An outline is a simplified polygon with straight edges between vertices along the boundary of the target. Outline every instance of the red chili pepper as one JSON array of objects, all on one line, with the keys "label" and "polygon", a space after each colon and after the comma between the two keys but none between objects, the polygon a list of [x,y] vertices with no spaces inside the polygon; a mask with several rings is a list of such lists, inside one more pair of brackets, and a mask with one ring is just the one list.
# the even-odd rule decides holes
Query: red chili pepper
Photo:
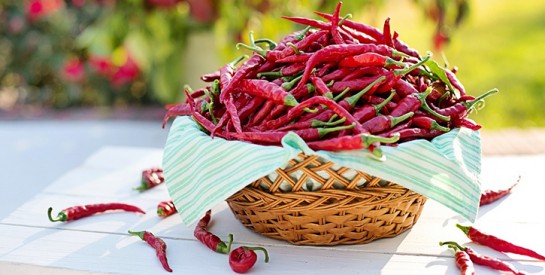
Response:
[{"label": "red chili pepper", "polygon": [[398,61],[391,58],[377,53],[372,52],[368,52],[362,54],[351,56],[346,57],[340,60],[338,67],[352,67],[374,66],[390,67],[391,65],[404,67],[406,65],[402,62]]},{"label": "red chili pepper", "polygon": [[402,129],[397,132],[400,136],[400,140],[409,140],[417,138],[427,139],[429,140],[444,133],[443,131],[437,130],[432,130],[421,128],[406,128]]},{"label": "red chili pepper", "polygon": [[194,236],[202,243],[206,245],[210,249],[219,253],[225,254],[229,253],[233,239],[233,235],[229,233],[229,240],[227,244],[226,244],[218,237],[207,230],[207,227],[210,221],[211,217],[211,210],[208,210],[203,218],[199,221],[194,230]]},{"label": "red chili pepper", "polygon": [[489,96],[498,92],[498,89],[495,88],[477,97],[473,100],[468,101],[464,102],[459,102],[449,107],[441,109],[437,108],[434,108],[436,112],[442,115],[451,117],[456,116],[460,118],[466,117],[471,110],[480,102],[485,98]]},{"label": "red chili pepper", "polygon": [[101,203],[99,204],[90,204],[70,207],[60,211],[54,220],[51,214],[52,212],[52,207],[48,207],[48,217],[51,222],[63,222],[75,220],[93,215],[95,214],[113,210],[121,210],[129,212],[135,212],[145,214],[143,210],[136,206],[124,203]]},{"label": "red chili pepper", "polygon": [[[245,132],[238,134],[233,133],[232,136],[238,139],[260,144],[267,144],[280,145],[282,138],[289,132],[283,131],[269,131],[265,132]],[[295,130],[293,132],[300,136],[306,142],[318,140],[330,133],[338,131],[350,129],[354,127],[354,125],[345,125],[347,126],[342,126],[330,128],[314,128]]]},{"label": "red chili pepper", "polygon": [[440,245],[447,245],[451,248],[466,252],[472,262],[479,265],[486,266],[496,270],[503,271],[507,271],[516,274],[524,275],[525,273],[518,270],[511,264],[500,260],[495,258],[480,254],[468,247],[464,247],[455,242],[440,242]]},{"label": "red chili pepper", "polygon": [[481,206],[492,203],[508,195],[511,191],[520,181],[520,176],[519,176],[516,182],[506,189],[493,190],[491,189],[484,190],[481,194],[480,201],[480,206]]},{"label": "red chili pepper", "polygon": [[278,71],[266,72],[261,72],[257,74],[257,78],[264,77],[276,77],[291,76],[299,73],[303,71],[305,67],[305,63],[301,62],[299,63],[294,63],[283,67],[279,70]]},{"label": "red chili pepper", "polygon": [[300,53],[302,54],[297,54],[291,55],[275,61],[275,62],[279,64],[282,63],[296,63],[307,62],[313,54],[314,53]]},{"label": "red chili pepper", "polygon": [[170,267],[167,260],[166,253],[167,246],[165,242],[160,238],[157,237],[152,233],[148,231],[141,231],[137,232],[131,231],[129,229],[128,233],[139,237],[147,243],[153,248],[155,249],[157,258],[158,258],[163,267],[166,271],[171,272],[173,271]]},{"label": "red chili pepper", "polygon": [[219,70],[212,73],[204,74],[200,76],[200,79],[205,82],[211,82],[217,79],[220,79],[220,72]]},{"label": "red chili pepper", "polygon": [[390,114],[393,116],[398,116],[404,114],[408,112],[414,112],[420,108],[425,110],[434,116],[446,121],[450,121],[450,117],[440,114],[436,111],[432,110],[426,102],[426,97],[431,93],[432,89],[430,86],[425,92],[421,93],[411,94],[401,100],[398,104],[396,108],[392,110]]},{"label": "red chili pepper", "polygon": [[287,93],[284,89],[277,85],[273,83],[266,80],[250,79],[245,79],[239,82],[239,88],[246,93],[256,96],[259,96],[273,101],[277,104],[282,104],[288,106],[295,106],[298,104],[297,101],[292,94]]},{"label": "red chili pepper", "polygon": [[313,84],[318,92],[323,96],[330,98],[334,97],[333,96],[329,88],[326,84],[322,79],[322,78],[317,77],[313,76],[310,79]]},{"label": "red chili pepper", "polygon": [[363,77],[364,76],[375,76],[379,75],[384,76],[386,75],[388,71],[385,68],[373,66],[367,66],[365,67],[359,67],[355,69],[349,74],[343,77],[341,80],[342,81],[350,80]]},{"label": "red chili pepper", "polygon": [[[455,252],[455,260],[456,266],[460,269],[461,273],[461,275],[474,275],[475,273],[474,267],[470,257],[468,253],[463,249],[461,249],[454,245],[450,244],[449,243],[449,248],[452,248]],[[440,245],[447,244],[445,243],[440,243]]]},{"label": "red chili pepper", "polygon": [[451,130],[447,127],[440,125],[438,122],[431,118],[426,116],[416,116],[412,118],[412,119],[415,126],[430,130],[439,130],[445,132],[447,132]]},{"label": "red chili pepper", "polygon": [[202,127],[213,135],[216,131],[215,129],[216,125],[201,114],[195,110],[194,104],[195,104],[194,100],[192,99],[186,91],[186,94],[191,111],[193,119]]},{"label": "red chili pepper", "polygon": [[163,183],[164,182],[164,178],[163,171],[161,168],[151,168],[142,171],[141,183],[142,184],[138,187],[134,189],[142,192],[149,189],[159,185]]},{"label": "red chili pepper", "polygon": [[222,81],[222,90],[220,96],[220,103],[225,103],[228,98],[228,95],[239,85],[241,80],[258,67],[262,65],[266,61],[260,55],[254,54],[251,58],[246,61],[234,74],[231,79]]},{"label": "red chili pepper", "polygon": [[397,51],[389,47],[384,45],[364,44],[343,44],[339,45],[335,44],[333,45],[329,45],[321,49],[314,54],[309,60],[306,65],[302,78],[298,85],[299,86],[303,85],[309,80],[311,72],[318,64],[323,63],[330,61],[334,61],[339,60],[345,57],[360,54],[367,52],[373,52],[388,56],[396,55]]},{"label": "red chili pepper", "polygon": [[161,201],[157,206],[157,215],[161,217],[167,217],[177,212],[177,210],[172,200],[167,200],[165,201]]},{"label": "red chili pepper", "polygon": [[229,264],[231,268],[234,272],[241,273],[245,273],[254,266],[257,260],[257,254],[253,251],[258,250],[264,251],[265,256],[265,262],[268,263],[269,259],[268,253],[266,249],[261,247],[249,247],[243,246],[235,249],[229,254]]},{"label": "red chili pepper", "polygon": [[374,105],[368,104],[364,105],[363,107],[358,109],[354,112],[353,113],[354,118],[358,120],[358,121],[362,123],[371,119],[374,117],[378,116],[383,107],[391,103],[391,99],[394,97],[395,93],[396,92],[392,92],[388,98],[384,99],[379,103]]},{"label": "red chili pepper", "polygon": [[403,115],[395,117],[390,115],[380,115],[373,118],[363,123],[362,122],[362,127],[372,134],[383,132],[388,130],[392,128],[396,125],[406,120],[414,115],[412,111]]},{"label": "red chili pepper", "polygon": [[339,1],[334,11],[334,13],[330,23],[330,34],[333,40],[336,44],[344,44],[344,41],[339,32],[339,31],[338,27],[339,23],[340,10],[342,5],[342,1]]},{"label": "red chili pepper", "polygon": [[338,68],[333,71],[321,77],[324,82],[329,82],[333,80],[337,80],[342,79],[354,71],[354,69],[352,68]]},{"label": "red chili pepper", "polygon": [[390,27],[390,18],[387,18],[384,23],[383,30],[383,43],[391,47],[393,47],[393,41],[391,32]]},{"label": "red chili pepper", "polygon": [[[355,135],[337,137],[329,139],[320,140],[307,143],[310,148],[314,150],[325,150],[329,151],[350,150],[366,149],[372,144],[376,142],[385,143],[387,144],[396,142],[399,138],[399,136],[387,137],[383,137],[366,134],[361,134]],[[382,153],[379,148],[375,148],[377,149],[372,151],[373,155],[379,158],[382,158]]]},{"label": "red chili pepper", "polygon": [[541,260],[545,261],[545,256],[542,255],[530,249],[519,246],[509,242],[505,240],[492,235],[486,234],[475,228],[471,226],[464,226],[457,224],[456,226],[459,228],[473,241],[489,247],[500,252],[508,252],[521,255],[532,257]]},{"label": "red chili pepper", "polygon": [[177,104],[169,105],[166,106],[167,112],[164,117],[163,120],[162,128],[164,128],[166,124],[171,117],[182,116],[186,116],[191,115],[191,113],[189,105],[185,103],[181,103]]}]

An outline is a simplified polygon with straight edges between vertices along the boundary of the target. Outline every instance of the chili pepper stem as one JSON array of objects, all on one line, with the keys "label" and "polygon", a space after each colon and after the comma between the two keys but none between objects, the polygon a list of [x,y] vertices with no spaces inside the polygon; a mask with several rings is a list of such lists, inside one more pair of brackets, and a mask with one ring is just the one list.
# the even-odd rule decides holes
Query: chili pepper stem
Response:
[{"label": "chili pepper stem", "polygon": [[459,250],[464,251],[465,249],[466,248],[462,246],[456,242],[452,241],[448,241],[444,242],[439,242],[439,245],[442,246],[446,245],[454,249],[455,248]]},{"label": "chili pepper stem", "polygon": [[235,46],[238,51],[241,48],[245,48],[252,51],[257,53],[264,57],[266,57],[267,53],[267,51],[259,47],[254,45],[255,46],[250,46],[243,43],[237,43]]},{"label": "chili pepper stem", "polygon": [[464,226],[460,224],[456,224],[457,227],[463,231],[466,235],[469,234],[470,226]]},{"label": "chili pepper stem", "polygon": [[47,213],[48,213],[48,217],[51,222],[63,222],[67,220],[67,215],[63,212],[58,213],[56,220],[55,218],[54,220],[51,214],[52,214],[52,207],[49,207]]},{"label": "chili pepper stem", "polygon": [[311,127],[315,128],[320,127],[329,127],[338,125],[343,123],[347,120],[344,117],[340,119],[335,121],[329,122],[325,122],[318,120],[313,120],[311,124]]},{"label": "chili pepper stem", "polygon": [[429,106],[426,101],[426,97],[433,91],[433,88],[432,87],[428,87],[425,92],[416,95],[421,103],[421,105],[422,109],[423,109],[432,115],[442,120],[446,121],[450,121],[450,116],[441,115],[430,107]]},{"label": "chili pepper stem", "polygon": [[269,49],[271,50],[275,50],[273,49],[276,48],[277,45],[276,42],[275,42],[270,39],[264,38],[260,38],[262,39],[258,39],[254,41],[255,44],[260,43],[265,43],[269,45]]},{"label": "chili pepper stem", "polygon": [[298,41],[303,39],[304,37],[312,27],[310,26],[306,26],[308,27],[305,27],[301,33],[295,36],[295,39]]},{"label": "chili pepper stem", "polygon": [[145,231],[134,231],[128,230],[128,233],[132,235],[137,236],[141,238],[143,241],[144,237]]},{"label": "chili pepper stem", "polygon": [[398,69],[394,70],[394,74],[397,76],[404,75],[409,73],[413,70],[417,68],[427,62],[431,57],[431,53],[427,53],[429,54],[420,61],[406,68],[402,69]]},{"label": "chili pepper stem", "polygon": [[473,100],[464,103],[465,106],[467,110],[471,110],[477,104],[483,100],[487,97],[500,91],[496,88],[494,88],[480,95]]},{"label": "chili pepper stem", "polygon": [[362,96],[378,84],[384,81],[386,78],[385,76],[381,76],[367,86],[362,90],[356,94],[346,99],[349,103],[351,106],[355,106],[356,104]]},{"label": "chili pepper stem", "polygon": [[284,101],[284,105],[293,107],[298,105],[299,104],[295,98],[292,94],[288,94],[285,98]]},{"label": "chili pepper stem", "polygon": [[345,130],[351,129],[355,127],[355,124],[353,123],[349,125],[335,127],[331,128],[319,128],[318,130],[320,137],[322,137],[332,132],[340,131]]},{"label": "chili pepper stem", "polygon": [[241,246],[245,249],[243,250],[250,250],[257,251],[255,250],[263,251],[263,252],[265,256],[265,262],[268,263],[269,261],[269,257],[268,252],[265,248],[261,247],[253,247]]},{"label": "chili pepper stem", "polygon": [[229,234],[228,237],[228,243],[226,244],[222,242],[223,243],[219,243],[216,249],[216,251],[220,253],[227,254],[230,252],[233,241],[233,234]]},{"label": "chili pepper stem", "polygon": [[392,127],[395,126],[400,123],[413,116],[414,114],[414,112],[409,112],[401,116],[395,117],[391,117],[391,123]]}]

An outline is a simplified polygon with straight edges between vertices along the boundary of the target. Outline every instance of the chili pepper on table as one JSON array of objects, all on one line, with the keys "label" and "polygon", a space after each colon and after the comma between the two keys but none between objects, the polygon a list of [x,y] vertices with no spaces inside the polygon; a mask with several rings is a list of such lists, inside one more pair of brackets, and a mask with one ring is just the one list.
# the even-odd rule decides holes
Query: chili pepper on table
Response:
[{"label": "chili pepper on table", "polygon": [[226,254],[230,252],[231,246],[233,239],[233,235],[229,233],[229,240],[227,244],[226,244],[218,237],[212,233],[207,230],[207,227],[211,219],[211,210],[208,210],[205,215],[197,224],[194,230],[194,236],[202,243],[212,250],[222,254]]},{"label": "chili pepper on table", "polygon": [[481,206],[492,203],[508,195],[511,191],[520,181],[520,176],[519,176],[516,182],[506,189],[493,190],[491,189],[484,190],[481,194],[480,201],[480,206]]},{"label": "chili pepper on table", "polygon": [[136,206],[124,203],[119,203],[107,203],[91,204],[75,206],[70,207],[60,211],[55,219],[51,215],[52,211],[52,207],[49,207],[47,212],[49,220],[52,222],[63,222],[75,220],[93,215],[99,213],[116,210],[121,210],[129,212],[133,212],[145,214],[145,211]]},{"label": "chili pepper on table", "polygon": [[475,242],[489,247],[500,252],[507,252],[527,256],[541,260],[545,262],[545,256],[542,255],[530,249],[516,245],[498,237],[484,233],[481,231],[471,226],[465,226],[459,224],[455,225],[460,229],[467,235],[469,239]]},{"label": "chili pepper on table", "polygon": [[254,266],[257,260],[257,255],[255,252],[256,250],[260,250],[264,252],[265,256],[265,262],[268,263],[269,259],[268,253],[266,249],[262,247],[250,247],[242,246],[237,248],[230,252],[229,257],[229,264],[231,268],[234,272],[241,273],[245,273]]},{"label": "chili pepper on table", "polygon": [[520,275],[527,274],[518,270],[514,266],[507,262],[505,262],[495,258],[480,254],[468,247],[464,247],[455,242],[449,242],[440,242],[440,245],[447,245],[451,248],[466,252],[472,262],[479,265],[486,266],[499,271],[506,271],[510,272],[514,274]]},{"label": "chili pepper on table", "polygon": [[157,257],[165,270],[169,272],[174,271],[170,267],[167,260],[166,253],[167,245],[162,239],[157,237],[152,233],[148,231],[141,231],[137,232],[128,230],[128,233],[132,235],[137,236],[148,243],[151,247],[155,249]]},{"label": "chili pepper on table", "polygon": [[164,182],[164,178],[163,171],[161,168],[149,168],[151,169],[146,169],[142,171],[141,181],[141,185],[134,189],[140,192],[142,192],[149,189],[159,185],[163,183]]},{"label": "chili pepper on table", "polygon": [[[463,249],[461,249],[454,245],[448,245],[448,247],[453,249],[455,253],[455,261],[456,265],[460,270],[461,271],[461,275],[474,275],[475,271],[473,263],[468,253]],[[441,246],[444,243],[440,243]]]},{"label": "chili pepper on table", "polygon": [[157,215],[160,217],[167,217],[177,212],[177,210],[172,200],[167,200],[165,201],[161,201],[157,206]]}]

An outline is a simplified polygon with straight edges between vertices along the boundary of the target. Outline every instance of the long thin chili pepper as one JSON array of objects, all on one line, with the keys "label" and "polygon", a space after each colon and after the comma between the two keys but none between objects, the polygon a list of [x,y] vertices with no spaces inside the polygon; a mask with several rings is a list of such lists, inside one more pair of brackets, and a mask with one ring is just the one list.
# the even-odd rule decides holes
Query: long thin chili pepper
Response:
[{"label": "long thin chili pepper", "polygon": [[172,200],[167,200],[165,201],[161,201],[157,206],[157,215],[160,217],[167,217],[174,214],[175,213],[177,213],[177,210]]},{"label": "long thin chili pepper", "polygon": [[455,242],[440,242],[439,245],[447,245],[451,248],[466,252],[472,262],[479,265],[486,266],[499,271],[507,271],[518,275],[522,275],[527,274],[518,270],[511,264],[500,260],[495,258],[480,254],[468,247],[464,247]]},{"label": "long thin chili pepper", "polygon": [[388,130],[392,128],[396,125],[406,120],[414,115],[412,111],[403,115],[395,117],[390,115],[380,115],[373,118],[363,123],[362,122],[362,127],[372,134],[383,132]]},{"label": "long thin chili pepper", "polygon": [[521,255],[532,257],[540,260],[545,261],[545,256],[542,255],[530,249],[516,245],[498,237],[484,233],[477,229],[471,226],[465,226],[458,224],[456,226],[460,229],[473,241],[489,247],[500,252],[508,252]]},{"label": "long thin chili pepper", "polygon": [[404,114],[408,112],[414,112],[420,108],[425,110],[436,117],[446,121],[450,120],[450,116],[443,115],[434,110],[432,110],[426,102],[426,97],[431,93],[432,89],[430,86],[426,91],[422,93],[412,94],[404,98],[399,102],[397,107],[390,112],[391,116],[398,116]]},{"label": "long thin chili pepper", "polygon": [[383,107],[387,105],[394,96],[396,92],[392,92],[388,97],[381,102],[375,105],[367,104],[353,112],[353,116],[360,122],[362,123],[371,119],[374,117],[378,116]]},{"label": "long thin chili pepper", "polygon": [[166,107],[167,111],[163,118],[163,121],[162,128],[164,128],[171,117],[182,116],[186,116],[191,115],[191,113],[189,105],[185,103],[178,103],[180,104],[176,104],[170,105]]},{"label": "long thin chili pepper", "polygon": [[229,264],[231,268],[234,272],[241,273],[245,273],[254,266],[257,260],[257,255],[255,252],[256,250],[260,250],[264,252],[265,258],[264,260],[267,264],[270,258],[266,249],[262,247],[249,247],[243,246],[235,249],[229,254]]},{"label": "long thin chili pepper", "polygon": [[169,266],[166,254],[167,245],[162,239],[157,237],[152,233],[148,231],[141,231],[137,232],[128,230],[128,233],[139,237],[147,243],[153,248],[155,249],[157,257],[165,270],[169,272],[173,271]]},{"label": "long thin chili pepper", "polygon": [[323,96],[330,98],[334,97],[333,96],[329,88],[323,80],[322,78],[312,76],[310,79],[313,84],[318,92]]},{"label": "long thin chili pepper", "polygon": [[[360,134],[356,135],[350,135],[344,136],[328,139],[320,140],[307,143],[307,144],[311,149],[316,150],[336,151],[343,150],[350,150],[367,149],[372,143],[378,142],[387,144],[396,142],[399,138],[399,136],[385,137],[376,136],[367,134]],[[379,158],[382,158],[382,154],[381,149],[377,148],[370,153]]]},{"label": "long thin chili pepper", "polygon": [[387,18],[384,23],[383,30],[383,43],[391,47],[393,47],[393,41],[392,34],[390,28],[390,18]]},{"label": "long thin chili pepper", "polygon": [[511,190],[516,186],[517,186],[520,181],[521,177],[519,176],[516,182],[506,189],[489,189],[482,191],[480,198],[480,206],[481,206],[492,203],[506,196],[511,193]]},{"label": "long thin chili pepper", "polygon": [[205,82],[211,82],[215,80],[220,78],[220,72],[219,70],[212,73],[204,74],[200,76],[200,79]]},{"label": "long thin chili pepper", "polygon": [[225,103],[227,99],[229,94],[239,85],[240,81],[244,79],[244,77],[252,71],[264,63],[265,59],[258,55],[259,54],[255,54],[249,59],[240,67],[238,69],[228,83],[222,86],[222,91],[220,95],[220,102]]},{"label": "long thin chili pepper", "polygon": [[340,34],[338,29],[340,12],[342,4],[342,1],[339,1],[334,11],[334,13],[330,23],[330,34],[333,40],[336,44],[344,44],[344,41]]},{"label": "long thin chili pepper", "polygon": [[159,168],[150,168],[142,171],[141,181],[141,185],[134,189],[139,191],[140,192],[150,189],[163,183],[164,181],[163,169]]},{"label": "long thin chili pepper", "polygon": [[276,77],[289,76],[294,75],[303,71],[305,67],[305,64],[301,62],[302,63],[294,63],[290,65],[282,67],[279,71],[267,72],[262,72],[257,74],[258,79],[259,78],[264,76],[267,77]]},{"label": "long thin chili pepper", "polygon": [[447,127],[441,125],[436,121],[433,119],[429,117],[423,116],[416,116],[412,118],[413,122],[414,125],[425,129],[432,130],[438,130],[446,132],[450,131],[451,130]]},{"label": "long thin chili pepper", "polygon": [[395,60],[389,57],[372,52],[368,52],[362,54],[351,56],[346,57],[341,60],[338,65],[340,67],[352,67],[375,66],[381,66],[386,67],[394,65],[395,66],[399,66],[404,67],[405,63]]},{"label": "long thin chili pepper", "polygon": [[459,102],[449,107],[441,109],[439,108],[433,108],[436,112],[442,115],[449,116],[465,117],[475,106],[485,98],[489,96],[498,92],[498,89],[494,88],[477,97],[473,100],[463,102]]},{"label": "long thin chili pepper", "polygon": [[251,79],[245,79],[240,82],[239,88],[246,93],[256,96],[259,96],[273,101],[277,104],[283,104],[287,106],[296,106],[298,103],[292,94],[287,93],[284,89],[277,85],[271,82],[265,80]]},{"label": "long thin chili pepper", "polygon": [[210,221],[211,217],[211,210],[208,210],[205,215],[197,224],[194,230],[194,236],[202,243],[212,250],[224,254],[229,254],[230,250],[233,239],[233,235],[229,233],[229,240],[227,244],[226,244],[218,237],[207,230],[207,227]]},{"label": "long thin chili pepper", "polygon": [[145,214],[145,211],[138,207],[130,204],[114,202],[115,203],[108,203],[90,204],[77,206],[73,206],[62,210],[58,214],[56,218],[52,218],[52,207],[49,207],[47,212],[49,220],[52,222],[63,222],[75,220],[86,217],[91,216],[95,214],[104,212],[109,211],[120,210],[129,212],[133,212]]},{"label": "long thin chili pepper", "polygon": [[[269,131],[265,132],[245,132],[238,134],[233,133],[232,135],[238,139],[260,144],[271,144],[280,145],[282,138],[289,132],[277,131]],[[346,125],[330,128],[313,128],[296,130],[292,131],[298,135],[307,142],[312,141],[318,140],[330,133],[353,128],[356,125]]]}]

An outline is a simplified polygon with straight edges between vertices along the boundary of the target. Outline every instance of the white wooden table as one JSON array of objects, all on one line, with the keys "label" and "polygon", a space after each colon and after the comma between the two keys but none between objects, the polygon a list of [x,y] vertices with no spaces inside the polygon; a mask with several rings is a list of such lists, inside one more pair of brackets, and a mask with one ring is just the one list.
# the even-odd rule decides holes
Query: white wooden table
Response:
[{"label": "white wooden table", "polygon": [[[93,154],[83,163],[64,175],[0,220],[0,274],[160,274],[165,273],[151,248],[137,237],[129,236],[126,230],[149,230],[166,241],[169,262],[175,274],[233,274],[229,267],[227,255],[212,252],[193,237],[193,228],[185,227],[177,215],[164,219],[157,217],[155,210],[158,202],[169,197],[164,185],[141,194],[131,189],[139,184],[141,170],[161,163],[162,150],[157,148],[117,147],[103,147]],[[269,239],[250,231],[238,223],[224,202],[214,208],[210,230],[226,241],[229,232],[235,235],[234,248],[241,245],[262,246],[269,250],[270,262],[265,264],[261,253],[257,264],[248,274],[460,274],[454,264],[452,250],[439,246],[437,242],[450,240],[469,245],[479,252],[508,261],[518,268],[530,274],[545,274],[545,263],[527,257],[500,253],[472,243],[455,227],[456,223],[470,224],[459,215],[429,199],[419,221],[412,229],[395,238],[378,240],[369,244],[328,247],[295,246],[282,241]],[[483,187],[505,187],[522,175],[521,182],[511,195],[492,205],[484,206],[475,225],[483,230],[545,254],[545,228],[543,195],[545,191],[542,173],[545,155],[489,157],[483,160]],[[148,212],[144,215],[118,212],[99,215],[67,223],[52,223],[47,219],[46,210],[51,205],[54,214],[68,206],[109,201],[121,201],[138,205]],[[476,266],[477,274],[499,274],[491,269]]]}]

